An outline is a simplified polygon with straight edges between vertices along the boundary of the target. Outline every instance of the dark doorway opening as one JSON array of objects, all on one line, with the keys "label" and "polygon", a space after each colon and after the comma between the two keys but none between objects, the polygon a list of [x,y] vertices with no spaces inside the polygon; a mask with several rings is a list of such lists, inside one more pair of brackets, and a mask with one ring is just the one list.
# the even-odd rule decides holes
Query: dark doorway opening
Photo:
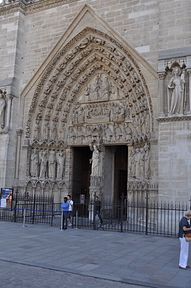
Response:
[{"label": "dark doorway opening", "polygon": [[114,166],[114,201],[115,203],[121,201],[122,197],[125,198],[126,198],[127,192],[127,177],[128,157],[128,147],[126,146],[117,146],[115,147]]},{"label": "dark doorway opening", "polygon": [[121,145],[117,146],[106,146],[105,148],[104,165],[104,180],[103,197],[105,202],[112,203],[119,203],[119,201],[121,201],[122,196],[126,197],[127,193],[127,184],[128,162],[128,147],[124,145]]},{"label": "dark doorway opening", "polygon": [[74,147],[73,150],[73,175],[72,196],[75,204],[85,205],[84,206],[88,205],[89,197],[90,176],[91,170],[91,166],[90,161],[92,154],[91,150],[87,147]]}]

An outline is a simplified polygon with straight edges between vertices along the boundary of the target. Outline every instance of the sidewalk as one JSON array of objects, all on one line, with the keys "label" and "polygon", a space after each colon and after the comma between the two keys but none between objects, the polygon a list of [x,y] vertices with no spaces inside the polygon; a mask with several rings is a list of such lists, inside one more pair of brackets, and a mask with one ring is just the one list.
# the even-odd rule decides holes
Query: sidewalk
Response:
[{"label": "sidewalk", "polygon": [[179,246],[179,239],[139,235],[139,234],[125,233],[72,229],[61,231],[59,229],[44,225],[28,225],[22,228],[22,224],[5,222],[0,222],[0,262],[20,263],[20,264],[59,271],[70,272],[76,275],[83,275],[125,283],[141,285],[148,287],[164,288],[168,287],[181,288],[191,288],[191,270],[182,270],[178,269]]}]

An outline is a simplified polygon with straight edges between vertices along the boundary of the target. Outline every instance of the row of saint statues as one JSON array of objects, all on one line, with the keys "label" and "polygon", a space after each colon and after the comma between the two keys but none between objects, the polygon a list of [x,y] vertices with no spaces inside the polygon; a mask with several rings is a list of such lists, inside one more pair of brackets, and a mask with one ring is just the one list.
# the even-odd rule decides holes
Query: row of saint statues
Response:
[{"label": "row of saint statues", "polygon": [[[47,150],[40,149],[34,148],[31,153],[30,170],[30,176],[42,179],[46,179],[45,178],[62,180],[64,176],[65,156],[64,151],[56,151],[55,149]],[[133,148],[130,153],[129,158],[129,177],[141,180],[145,179],[149,179],[150,175],[150,151],[149,144],[145,143],[144,147]],[[92,156],[90,160],[91,166],[91,176],[96,177],[102,177],[102,152],[99,145],[95,143],[90,143],[90,149],[92,152]]]},{"label": "row of saint statues", "polygon": [[146,144],[142,147],[133,147],[129,155],[129,177],[130,179],[135,178],[133,179],[140,180],[149,179],[150,177],[150,149],[148,143],[144,143]]},{"label": "row of saint statues", "polygon": [[53,179],[57,179],[62,180],[64,176],[64,170],[65,158],[64,151],[57,151],[53,149],[51,150],[46,150],[34,148],[31,153],[30,164],[30,176],[33,177],[38,177],[42,179],[46,178]]}]

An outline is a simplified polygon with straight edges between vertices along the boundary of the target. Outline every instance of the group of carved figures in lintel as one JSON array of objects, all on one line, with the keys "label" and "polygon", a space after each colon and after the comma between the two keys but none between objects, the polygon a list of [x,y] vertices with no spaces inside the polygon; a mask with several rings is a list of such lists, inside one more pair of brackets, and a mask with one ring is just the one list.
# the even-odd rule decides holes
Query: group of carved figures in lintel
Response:
[{"label": "group of carved figures in lintel", "polygon": [[130,113],[126,107],[120,103],[118,101],[117,103],[113,102],[111,103],[106,103],[98,104],[80,105],[79,107],[75,107],[73,114],[72,124],[75,125],[79,124],[95,122],[99,121],[110,122],[114,121],[115,122],[121,122],[125,120],[125,118],[129,119],[130,115]]},{"label": "group of carved figures in lintel", "polygon": [[[187,88],[189,84],[188,77],[185,64],[183,63],[181,67],[178,62],[174,62],[169,69],[168,65],[166,68],[167,75],[166,73],[167,88],[166,92],[167,98],[167,111],[169,116],[181,115],[187,113],[185,112],[190,112],[190,104],[189,93]],[[170,81],[169,79],[168,81],[169,77],[170,75]]]},{"label": "group of carved figures in lintel", "polygon": [[33,148],[31,152],[30,163],[30,176],[32,177],[44,179],[45,178],[62,180],[64,176],[65,155],[64,151],[60,150],[56,151],[55,149],[50,150],[46,149],[45,150],[43,149]]},{"label": "group of carved figures in lintel", "polygon": [[129,154],[129,177],[130,179],[134,179],[138,181],[147,180],[150,178],[150,148],[148,143],[147,142],[143,145],[145,146],[137,147],[132,147],[132,149]]},{"label": "group of carved figures in lintel", "polygon": [[69,143],[77,144],[79,143],[83,144],[87,144],[87,142],[91,142],[94,139],[98,139],[100,134],[102,134],[102,135],[104,142],[110,142],[114,141],[121,142],[127,142],[131,140],[132,138],[132,131],[130,127],[129,128],[129,123],[109,123],[105,124],[94,125],[80,126],[70,126],[69,129]]}]

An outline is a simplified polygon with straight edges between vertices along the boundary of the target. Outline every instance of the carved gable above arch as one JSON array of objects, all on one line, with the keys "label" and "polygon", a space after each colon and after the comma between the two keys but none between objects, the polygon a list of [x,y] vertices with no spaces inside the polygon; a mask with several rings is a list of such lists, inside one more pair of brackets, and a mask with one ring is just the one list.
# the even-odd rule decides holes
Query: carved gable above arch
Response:
[{"label": "carved gable above arch", "polygon": [[[147,86],[144,77],[141,72],[141,66],[137,64],[138,59],[144,67],[147,67],[150,73],[154,75],[152,68],[130,47],[125,44],[123,40],[119,41],[119,36],[102,21],[95,14],[89,7],[85,6],[66,32],[64,38],[62,38],[26,88],[22,95],[27,94],[28,89],[35,87],[34,93],[29,110],[26,126],[26,136],[33,141],[61,141],[67,145],[81,144],[88,144],[89,139],[88,135],[95,137],[102,137],[106,143],[117,142],[127,142],[138,141],[141,139],[149,138],[152,130],[152,107],[151,100]],[[93,24],[100,27],[103,31],[98,30],[94,28],[87,27],[78,32],[89,21],[92,16],[94,19]]]}]

